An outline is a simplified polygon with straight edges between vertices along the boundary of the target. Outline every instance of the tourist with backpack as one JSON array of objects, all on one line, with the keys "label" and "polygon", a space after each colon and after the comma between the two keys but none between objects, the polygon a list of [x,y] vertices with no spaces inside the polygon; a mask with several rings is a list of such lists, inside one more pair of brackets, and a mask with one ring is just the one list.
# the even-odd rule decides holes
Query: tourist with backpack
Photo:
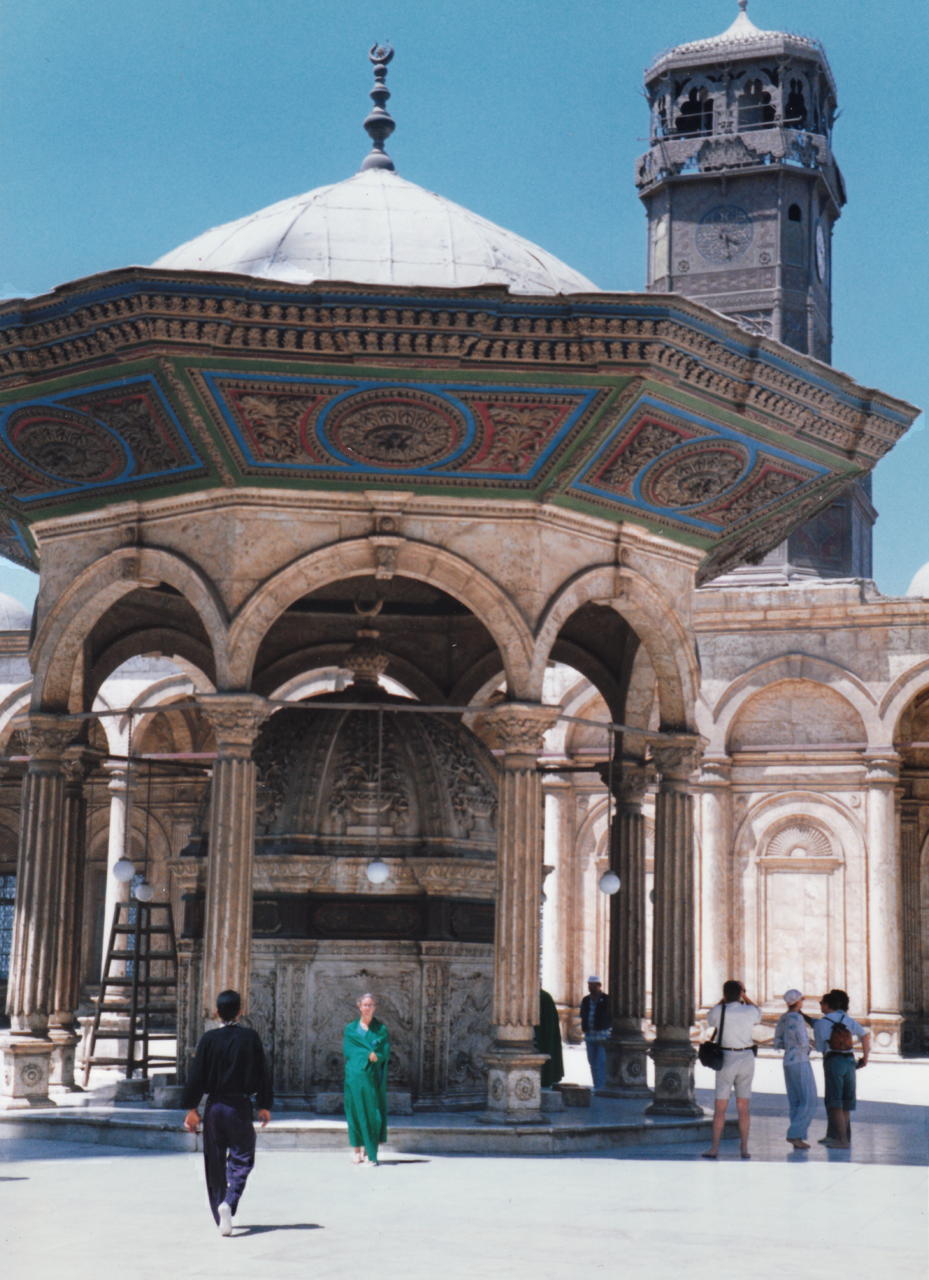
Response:
[{"label": "tourist with backpack", "polygon": [[[825,1101],[831,1134],[822,1140],[825,1146],[847,1149],[850,1145],[850,1114],[856,1107],[856,1070],[867,1065],[870,1052],[870,1033],[848,1014],[849,1000],[847,993],[840,989],[833,989],[820,1000],[823,1016],[814,1025],[814,1046],[824,1054]],[[862,1055],[856,1063],[854,1052],[854,1041],[856,1037],[861,1041]]]}]

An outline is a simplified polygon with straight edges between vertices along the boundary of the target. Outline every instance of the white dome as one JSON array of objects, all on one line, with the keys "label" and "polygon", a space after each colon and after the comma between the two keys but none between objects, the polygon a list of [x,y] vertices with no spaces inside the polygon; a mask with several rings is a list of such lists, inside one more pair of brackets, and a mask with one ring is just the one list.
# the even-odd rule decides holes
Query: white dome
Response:
[{"label": "white dome", "polygon": [[925,598],[929,598],[929,561],[918,569],[914,575],[905,594],[911,597]]},{"label": "white dome", "polygon": [[31,624],[31,612],[19,601],[13,597],[0,592],[0,631],[29,631]]},{"label": "white dome", "polygon": [[388,285],[464,288],[492,284],[505,285],[512,293],[553,295],[598,292],[597,286],[538,246],[385,169],[367,169],[346,180],[293,197],[206,232],[159,258],[152,266],[177,270],[227,272],[297,284],[319,281]]}]

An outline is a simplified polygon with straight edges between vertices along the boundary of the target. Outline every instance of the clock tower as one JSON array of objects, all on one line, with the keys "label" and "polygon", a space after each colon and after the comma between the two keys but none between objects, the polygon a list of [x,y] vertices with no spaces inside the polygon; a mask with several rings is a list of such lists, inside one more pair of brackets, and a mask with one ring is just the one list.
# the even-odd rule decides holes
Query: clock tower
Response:
[{"label": "clock tower", "polygon": [[[831,137],[836,111],[835,83],[822,45],[806,36],[758,29],[747,15],[747,0],[741,0],[733,24],[719,36],[679,45],[658,57],[646,73],[645,84],[651,117],[649,149],[638,161],[636,180],[648,217],[648,290],[672,292],[697,300],[738,321],[748,333],[774,339],[828,363],[831,358],[832,232],[846,198],[842,178],[832,153]],[[870,534],[875,514],[866,491],[856,484],[758,565],[737,571],[738,579],[772,583],[810,577],[870,577]]]}]

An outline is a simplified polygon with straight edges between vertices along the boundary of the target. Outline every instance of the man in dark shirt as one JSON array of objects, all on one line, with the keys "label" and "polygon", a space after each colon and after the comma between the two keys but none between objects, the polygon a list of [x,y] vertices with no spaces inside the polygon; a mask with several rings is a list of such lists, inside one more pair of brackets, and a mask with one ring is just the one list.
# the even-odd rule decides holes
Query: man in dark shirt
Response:
[{"label": "man in dark shirt", "polygon": [[580,1017],[594,1089],[602,1089],[606,1082],[606,1042],[610,1036],[612,1021],[609,997],[602,991],[601,978],[592,974],[588,979],[588,994],[583,997],[580,1008]]},{"label": "man in dark shirt", "polygon": [[203,1094],[208,1095],[203,1117],[203,1142],[206,1182],[211,1211],[222,1236],[231,1236],[232,1220],[254,1162],[255,1142],[251,1096],[255,1095],[262,1128],[269,1122],[273,1096],[269,1072],[260,1038],[254,1030],[237,1024],[241,1009],[241,998],[238,992],[226,990],[217,997],[217,1014],[223,1025],[207,1032],[200,1039],[183,1096],[183,1105],[188,1109],[183,1126],[190,1132],[197,1132],[201,1117],[197,1108]]}]

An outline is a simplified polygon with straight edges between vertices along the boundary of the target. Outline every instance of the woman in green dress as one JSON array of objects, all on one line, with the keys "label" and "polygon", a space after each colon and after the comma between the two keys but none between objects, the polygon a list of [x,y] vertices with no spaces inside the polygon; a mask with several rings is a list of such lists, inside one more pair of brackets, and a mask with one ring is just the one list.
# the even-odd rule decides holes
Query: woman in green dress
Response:
[{"label": "woman in green dress", "polygon": [[387,1138],[387,1110],[386,1083],[390,1044],[387,1027],[375,1016],[376,1003],[372,994],[366,993],[356,1001],[360,1017],[346,1025],[343,1036],[343,1051],[345,1062],[344,1091],[344,1107],[348,1125],[349,1141],[353,1147],[353,1163],[377,1166],[378,1144]]}]

